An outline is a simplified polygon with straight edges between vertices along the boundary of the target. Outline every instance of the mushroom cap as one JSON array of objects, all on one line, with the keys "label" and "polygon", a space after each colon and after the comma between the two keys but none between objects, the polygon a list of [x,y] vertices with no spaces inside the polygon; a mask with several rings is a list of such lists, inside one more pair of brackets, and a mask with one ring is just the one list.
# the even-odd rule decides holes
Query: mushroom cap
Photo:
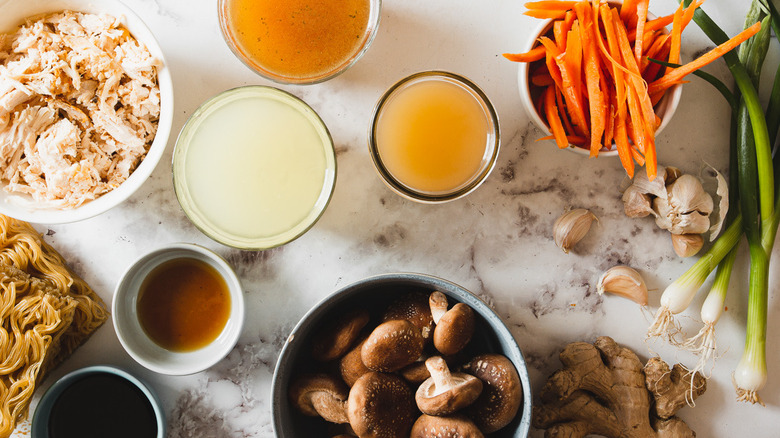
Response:
[{"label": "mushroom cap", "polygon": [[327,421],[335,423],[348,423],[346,410],[348,395],[348,389],[339,379],[326,374],[306,374],[298,377],[290,387],[289,396],[290,401],[299,411],[308,416],[320,416]]},{"label": "mushroom cap", "polygon": [[406,366],[398,371],[401,376],[405,379],[411,384],[417,386],[430,377],[430,373],[427,368],[424,360],[418,360],[413,363]]},{"label": "mushroom cap", "polygon": [[363,309],[356,309],[346,313],[344,316],[333,321],[313,338],[312,345],[312,355],[316,360],[323,361],[329,361],[339,358],[349,351],[350,348],[358,338],[362,329],[369,321],[370,316],[367,310]]},{"label": "mushroom cap", "polygon": [[475,357],[465,368],[471,373],[483,382],[483,392],[476,401],[466,409],[466,415],[474,421],[484,433],[491,433],[504,427],[514,419],[522,403],[523,397],[523,391],[519,376],[512,362],[507,358],[499,354],[486,354]]},{"label": "mushroom cap", "polygon": [[475,318],[473,310],[467,305],[462,303],[458,303],[445,313],[438,322],[435,328],[433,338],[435,348],[441,353],[445,355],[454,355],[464,348],[472,338],[475,328]]},{"label": "mushroom cap", "polygon": [[415,422],[413,426],[410,438],[483,438],[484,436],[474,423],[467,419],[459,416],[445,417],[440,417],[423,414]]},{"label": "mushroom cap", "polygon": [[434,323],[429,304],[429,299],[428,294],[421,292],[411,292],[404,295],[390,304],[382,316],[382,321],[400,320],[404,319],[408,320],[418,328],[421,332],[422,337],[427,341],[430,339],[433,333]]},{"label": "mushroom cap", "polygon": [[417,414],[414,401],[414,394],[407,384],[399,376],[375,372],[370,372],[360,377],[350,390],[347,406],[347,413],[350,424],[360,438],[391,438],[407,436]]},{"label": "mushroom cap", "polygon": [[425,363],[432,376],[421,384],[416,392],[415,399],[418,407],[424,414],[441,416],[451,414],[473,403],[479,396],[482,390],[483,384],[477,377],[464,373],[450,373],[444,358],[437,356],[429,358]]},{"label": "mushroom cap", "polygon": [[371,370],[364,365],[361,355],[362,348],[367,338],[366,337],[340,359],[339,365],[341,376],[348,386],[352,387],[359,377]]},{"label": "mushroom cap", "polygon": [[392,372],[400,369],[414,362],[421,356],[424,346],[424,342],[420,330],[407,320],[396,320],[383,323],[376,327],[367,339],[361,350],[361,357],[364,364],[371,370],[385,372]]}]

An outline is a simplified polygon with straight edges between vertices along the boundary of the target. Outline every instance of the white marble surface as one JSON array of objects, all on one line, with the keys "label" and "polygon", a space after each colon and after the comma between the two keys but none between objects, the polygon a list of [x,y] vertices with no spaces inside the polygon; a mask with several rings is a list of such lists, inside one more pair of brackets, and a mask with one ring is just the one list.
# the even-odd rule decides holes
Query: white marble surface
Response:
[{"label": "white marble surface", "polygon": [[[299,318],[316,302],[342,286],[370,275],[396,271],[413,271],[436,275],[463,285],[490,302],[512,331],[528,360],[533,387],[538,391],[547,375],[559,367],[557,353],[566,343],[608,335],[647,358],[651,349],[670,362],[692,359],[660,344],[646,344],[644,338],[650,317],[631,301],[597,295],[594,287],[601,272],[616,264],[629,264],[642,272],[652,290],[650,309],[656,309],[661,290],[695,261],[676,258],[666,233],[658,230],[651,219],[631,220],[624,217],[617,187],[624,178],[618,159],[589,159],[534,140],[542,135],[520,108],[516,82],[517,66],[501,57],[501,53],[515,51],[537,21],[523,16],[523,0],[385,0],[378,37],[364,58],[347,73],[317,86],[280,86],[305,100],[321,115],[334,137],[338,158],[338,178],[332,202],[319,223],[303,237],[283,247],[265,252],[241,252],[212,242],[191,225],[179,207],[172,189],[170,161],[175,135],[170,140],[167,153],[148,182],[124,204],[94,219],[67,225],[37,227],[108,303],[120,275],[136,257],[167,243],[183,241],[206,245],[229,259],[244,282],[249,316],[239,343],[229,356],[211,369],[193,376],[169,377],[146,371],[123,351],[110,322],[45,381],[42,390],[67,371],[104,362],[121,366],[148,380],[164,401],[171,437],[272,437],[269,396],[273,369],[283,341]],[[367,152],[366,137],[373,106],[385,89],[403,76],[426,69],[445,69],[468,76],[486,91],[499,113],[503,144],[495,170],[483,186],[463,200],[437,206],[410,203],[389,191],[376,176]],[[214,0],[125,0],[154,31],[166,55],[175,86],[174,134],[203,100],[225,89],[248,84],[269,84],[240,63],[221,40]],[[744,337],[746,269],[739,269],[717,332],[722,349],[704,397],[679,413],[701,437],[776,436],[780,409],[780,335],[778,289],[780,251],[775,251],[769,313],[769,384],[762,392],[767,407],[748,406],[735,402],[730,375],[741,355]],[[696,78],[686,86],[676,117],[658,139],[659,161],[697,174],[705,162],[725,171],[727,160],[728,109],[719,96]],[[568,207],[591,208],[601,220],[571,254],[565,255],[551,242],[552,221]],[[749,1],[709,0],[704,7],[731,35],[739,31]],[[684,61],[711,45],[693,24],[684,34]],[[652,0],[650,9],[658,15],[673,12],[675,0]],[[724,79],[728,73],[720,61],[706,69]],[[691,311],[682,321],[693,329],[699,311]],[[774,41],[769,62],[776,66],[779,51]]]}]

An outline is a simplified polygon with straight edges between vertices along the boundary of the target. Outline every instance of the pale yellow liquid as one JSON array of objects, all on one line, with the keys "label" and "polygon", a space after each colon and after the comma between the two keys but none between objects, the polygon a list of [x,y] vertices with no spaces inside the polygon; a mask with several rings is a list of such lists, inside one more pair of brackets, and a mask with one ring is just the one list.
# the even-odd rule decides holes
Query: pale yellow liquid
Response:
[{"label": "pale yellow liquid", "polygon": [[488,145],[489,125],[484,109],[472,94],[460,85],[446,80],[437,79],[413,83],[400,89],[384,104],[376,130],[376,144],[381,161],[390,174],[401,183],[418,192],[437,193],[448,192],[458,189],[473,180],[481,169]]},{"label": "pale yellow liquid", "polygon": [[212,226],[227,233],[246,238],[263,238],[275,236],[294,228],[310,216],[323,190],[326,168],[326,159],[322,135],[305,115],[286,103],[263,97],[246,97],[226,104],[215,110],[202,121],[193,136],[187,152],[185,169],[186,183],[195,206]]}]

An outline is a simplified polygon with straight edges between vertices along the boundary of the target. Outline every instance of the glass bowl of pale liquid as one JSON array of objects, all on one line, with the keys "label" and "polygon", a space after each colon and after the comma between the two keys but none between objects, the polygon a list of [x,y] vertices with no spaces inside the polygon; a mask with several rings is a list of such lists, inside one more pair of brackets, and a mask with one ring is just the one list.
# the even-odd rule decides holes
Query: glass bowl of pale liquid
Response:
[{"label": "glass bowl of pale liquid", "polygon": [[223,92],[209,99],[196,110],[181,130],[173,154],[173,173],[174,187],[179,203],[192,223],[213,240],[239,249],[262,250],[280,246],[301,236],[315,224],[329,203],[336,181],[336,161],[332,138],[327,128],[315,111],[299,98],[276,88],[264,86],[245,86]]}]

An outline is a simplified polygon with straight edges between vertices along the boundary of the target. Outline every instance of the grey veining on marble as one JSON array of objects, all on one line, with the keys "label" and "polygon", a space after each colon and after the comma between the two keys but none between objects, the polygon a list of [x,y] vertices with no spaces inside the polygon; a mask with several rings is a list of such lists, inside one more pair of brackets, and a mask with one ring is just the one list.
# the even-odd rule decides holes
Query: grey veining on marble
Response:
[{"label": "grey veining on marble", "polygon": [[[308,86],[279,86],[308,102],[326,122],[336,143],[338,175],[332,203],[312,230],[287,246],[263,252],[242,252],[214,243],[197,231],[180,209],[172,189],[170,159],[176,133],[201,102],[226,89],[248,84],[274,85],[251,73],[227,48],[219,31],[215,1],[124,0],[143,18],[160,41],[173,75],[176,101],[173,134],[165,156],[147,183],[123,205],[95,218],[74,224],[37,227],[108,303],[117,280],[134,259],[164,244],[179,241],[198,243],[219,252],[234,266],[246,289],[247,320],[240,342],[228,357],[208,371],[185,377],[159,376],[140,367],[123,351],[109,323],[49,377],[43,387],[70,370],[101,362],[121,366],[147,380],[164,401],[171,437],[272,437],[269,400],[273,368],[284,341],[299,318],[315,303],[337,289],[365,277],[388,272],[409,271],[435,275],[464,286],[487,301],[506,322],[529,362],[533,389],[539,389],[547,375],[559,367],[557,353],[566,343],[608,335],[647,358],[656,352],[669,362],[692,360],[659,343],[645,343],[644,335],[663,288],[695,261],[674,256],[668,234],[656,228],[652,219],[630,220],[623,216],[619,188],[625,176],[617,158],[590,159],[535,140],[543,135],[521,110],[516,83],[517,67],[500,54],[515,51],[537,22],[523,15],[523,0],[468,0],[385,1],[379,34],[365,57],[346,73],[325,83]],[[427,69],[447,69],[470,78],[490,96],[499,114],[502,143],[497,166],[485,184],[465,199],[442,205],[423,205],[404,200],[387,189],[376,175],[366,149],[368,126],[375,103],[388,86],[408,74]],[[728,310],[718,326],[719,345],[722,349],[706,394],[679,414],[703,437],[771,436],[780,414],[780,349],[773,348],[780,341],[778,286],[778,249],[771,269],[769,383],[763,391],[766,409],[736,404],[729,376],[740,357],[744,340],[745,288],[735,288],[727,300]],[[709,179],[704,162],[724,172],[727,168],[728,107],[707,85],[695,79],[686,85],[675,118],[657,140],[660,164],[671,164]],[[649,311],[617,297],[597,295],[595,286],[601,272],[620,263],[639,269],[652,290]],[[572,253],[565,255],[552,243],[552,223],[566,208],[589,207],[600,219]],[[732,35],[740,29],[748,1],[708,0],[704,8]],[[693,24],[683,35],[683,61],[713,46]],[[652,0],[651,9],[657,16],[674,12],[675,0]],[[715,63],[705,69],[723,79],[729,76],[723,63]],[[744,254],[733,281],[747,284]],[[681,320],[690,331],[699,313],[693,310]],[[775,40],[768,60],[776,66],[779,51]],[[691,309],[696,309],[704,297],[697,297]]]}]

